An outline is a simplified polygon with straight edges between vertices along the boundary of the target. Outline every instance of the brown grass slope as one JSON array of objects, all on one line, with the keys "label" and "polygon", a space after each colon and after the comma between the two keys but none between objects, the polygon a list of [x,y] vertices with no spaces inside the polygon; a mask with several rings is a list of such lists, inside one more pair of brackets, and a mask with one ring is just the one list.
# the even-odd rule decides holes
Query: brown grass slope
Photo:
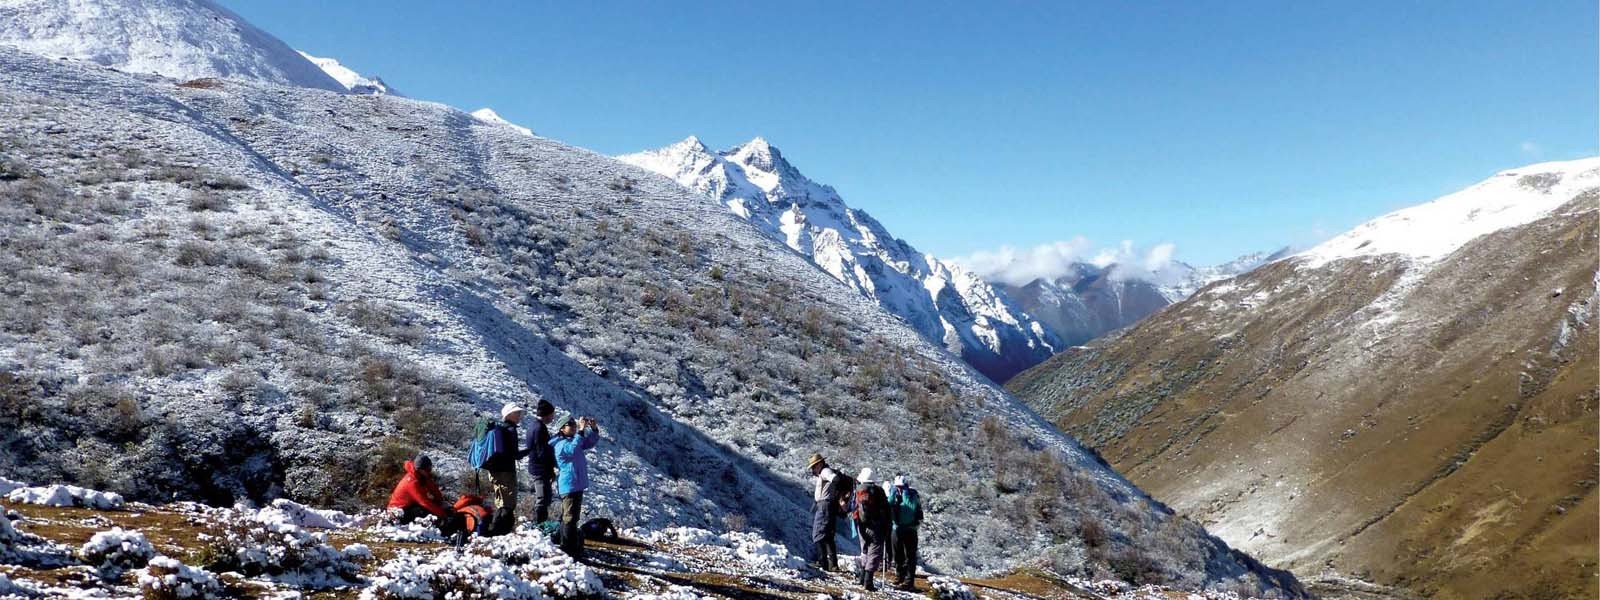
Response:
[{"label": "brown grass slope", "polygon": [[1541,221],[1478,238],[1428,270],[1417,270],[1398,258],[1347,260],[1310,270],[1284,260],[1207,290],[1096,346],[1059,356],[1013,379],[1007,387],[1066,429],[1097,448],[1135,483],[1204,524],[1231,544],[1304,576],[1334,571],[1440,598],[1596,597],[1597,343],[1596,335],[1597,193],[1591,189]]}]

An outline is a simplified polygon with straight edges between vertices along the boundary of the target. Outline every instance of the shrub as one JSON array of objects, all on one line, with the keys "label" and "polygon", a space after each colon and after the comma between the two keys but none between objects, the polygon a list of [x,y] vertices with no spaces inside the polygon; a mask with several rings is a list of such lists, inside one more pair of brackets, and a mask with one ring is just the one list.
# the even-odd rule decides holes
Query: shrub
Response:
[{"label": "shrub", "polygon": [[147,569],[138,578],[139,587],[145,600],[204,600],[227,597],[226,590],[216,577],[204,570],[186,565],[173,558],[158,556],[150,561]]},{"label": "shrub", "polygon": [[82,562],[97,567],[101,572],[115,578],[124,570],[144,567],[156,554],[155,550],[142,533],[115,528],[109,531],[98,532],[78,550],[78,556]]}]

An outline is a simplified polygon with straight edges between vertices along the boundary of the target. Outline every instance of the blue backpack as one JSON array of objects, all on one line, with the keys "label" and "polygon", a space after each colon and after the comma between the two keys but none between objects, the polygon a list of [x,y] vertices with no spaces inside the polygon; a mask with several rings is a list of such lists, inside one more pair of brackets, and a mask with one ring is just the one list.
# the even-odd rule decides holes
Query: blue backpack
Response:
[{"label": "blue backpack", "polygon": [[482,469],[489,459],[503,450],[501,437],[498,433],[499,426],[491,419],[483,419],[478,422],[469,452],[468,461],[470,466],[475,469]]}]

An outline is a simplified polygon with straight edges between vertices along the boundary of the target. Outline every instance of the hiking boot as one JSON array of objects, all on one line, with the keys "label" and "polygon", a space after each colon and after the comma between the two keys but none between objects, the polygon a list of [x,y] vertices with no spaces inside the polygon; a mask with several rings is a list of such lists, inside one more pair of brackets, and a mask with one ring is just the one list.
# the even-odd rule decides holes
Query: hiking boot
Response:
[{"label": "hiking boot", "polygon": [[863,576],[863,586],[866,591],[870,592],[875,591],[874,580],[875,572],[867,570]]}]

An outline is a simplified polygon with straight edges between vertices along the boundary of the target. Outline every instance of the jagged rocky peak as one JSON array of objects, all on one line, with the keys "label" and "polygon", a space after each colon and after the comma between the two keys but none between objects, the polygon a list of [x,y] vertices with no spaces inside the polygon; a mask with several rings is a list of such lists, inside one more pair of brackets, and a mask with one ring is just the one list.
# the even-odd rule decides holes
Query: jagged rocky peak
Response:
[{"label": "jagged rocky peak", "polygon": [[760,136],[722,152],[711,151],[695,136],[662,148],[623,156],[619,159],[668,177],[722,205],[768,235],[804,255],[838,281],[904,319],[926,338],[964,357],[974,368],[999,381],[1045,358],[1063,346],[1055,334],[1016,306],[1005,294],[964,269],[924,253],[896,237],[866,212],[849,207],[835,189],[809,179],[788,161],[779,149]]}]

